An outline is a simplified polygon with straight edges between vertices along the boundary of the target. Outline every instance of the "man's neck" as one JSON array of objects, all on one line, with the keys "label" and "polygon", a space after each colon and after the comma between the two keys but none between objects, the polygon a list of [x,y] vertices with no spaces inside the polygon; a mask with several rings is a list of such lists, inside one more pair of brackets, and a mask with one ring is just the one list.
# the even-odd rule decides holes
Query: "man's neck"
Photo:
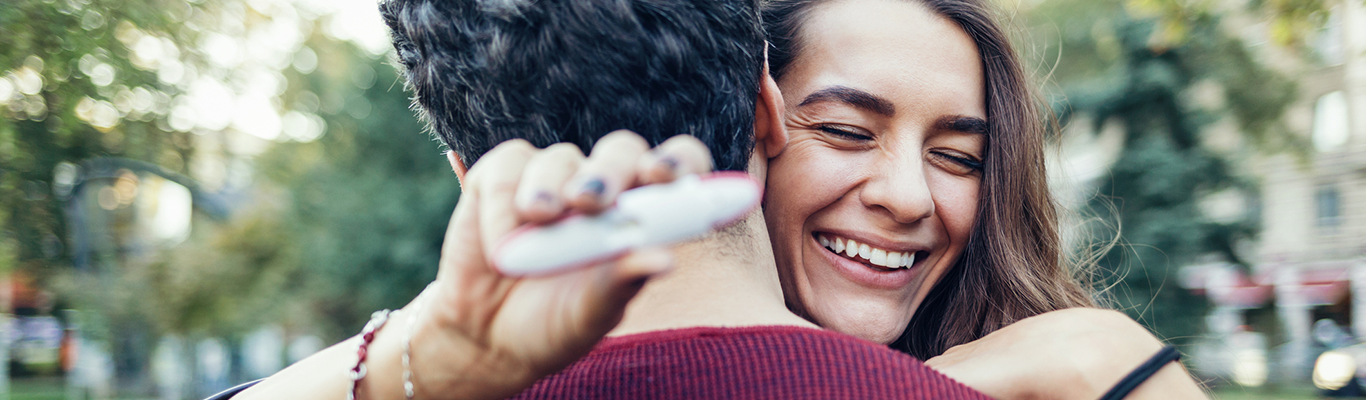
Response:
[{"label": "man's neck", "polygon": [[817,327],[811,323],[793,314],[785,307],[771,247],[761,212],[756,211],[739,224],[748,237],[714,233],[704,238],[674,247],[676,266],[667,275],[651,280],[629,305],[621,322],[608,336],[616,336],[653,331],[705,326],[722,327],[781,325]]}]

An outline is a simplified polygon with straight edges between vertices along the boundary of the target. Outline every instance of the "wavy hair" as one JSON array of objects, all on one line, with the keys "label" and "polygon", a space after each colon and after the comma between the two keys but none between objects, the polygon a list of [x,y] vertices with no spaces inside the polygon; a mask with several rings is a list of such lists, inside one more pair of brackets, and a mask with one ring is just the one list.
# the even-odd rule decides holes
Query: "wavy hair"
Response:
[{"label": "wavy hair", "polygon": [[[989,126],[980,194],[973,231],[963,254],[923,301],[905,331],[889,346],[922,359],[937,356],[953,346],[973,341],[1015,321],[1054,310],[1096,305],[1088,284],[1068,263],[1059,233],[1057,208],[1048,188],[1044,158],[1046,109],[1036,96],[1020,60],[984,0],[902,0],[919,3],[962,28],[977,45],[984,72],[987,118]],[[803,26],[808,16],[829,0],[769,0],[763,5],[762,16],[769,42],[770,73],[780,82],[793,64],[801,61]]]}]

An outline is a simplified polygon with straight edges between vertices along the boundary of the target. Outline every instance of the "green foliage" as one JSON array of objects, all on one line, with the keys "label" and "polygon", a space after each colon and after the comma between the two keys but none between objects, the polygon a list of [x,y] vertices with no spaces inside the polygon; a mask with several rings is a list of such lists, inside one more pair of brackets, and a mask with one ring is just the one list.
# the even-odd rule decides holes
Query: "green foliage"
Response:
[{"label": "green foliage", "polygon": [[328,47],[319,43],[319,53],[343,57],[321,65],[315,76],[337,76],[345,80],[336,83],[312,78],[304,89],[315,92],[322,99],[344,99],[320,111],[329,126],[328,134],[316,142],[278,146],[259,160],[262,171],[292,193],[281,218],[299,247],[302,297],[318,315],[321,327],[332,339],[355,333],[374,309],[401,307],[435,277],[444,232],[459,194],[459,185],[439,147],[412,113],[402,82],[393,67],[341,46]]},{"label": "green foliage", "polygon": [[151,63],[135,62],[126,41],[145,34],[163,38],[184,51],[187,63],[196,59],[187,46],[197,38],[181,24],[206,18],[199,5],[173,0],[133,1],[103,0],[13,0],[0,7],[0,78],[0,111],[0,201],[4,225],[0,240],[13,243],[13,252],[0,252],[6,258],[0,265],[12,265],[42,277],[72,263],[68,252],[70,236],[61,208],[61,199],[51,191],[54,168],[60,163],[111,155],[154,163],[182,173],[191,154],[187,133],[165,129],[170,97],[180,91],[173,84],[160,81]]},{"label": "green foliage", "polygon": [[[65,295],[63,302],[97,311],[99,324],[88,331],[115,341],[121,336],[139,336],[128,347],[140,352],[160,334],[229,336],[271,321],[335,338],[352,333],[373,309],[400,307],[434,277],[445,227],[460,189],[441,153],[408,108],[409,101],[393,68],[347,43],[315,34],[306,43],[317,67],[282,70],[288,86],[275,108],[319,115],[327,128],[320,140],[304,143],[275,143],[266,153],[246,161],[257,176],[255,183],[238,197],[241,206],[229,220],[213,221],[197,217],[189,240],[167,251],[145,254],[121,239],[138,217],[134,213],[117,210],[92,216],[104,228],[80,233],[96,235],[88,270],[71,271],[74,232],[65,205],[98,209],[91,195],[70,204],[54,187],[55,169],[103,156],[142,161],[194,178],[190,167],[204,135],[224,142],[225,134],[175,123],[176,97],[189,91],[194,73],[221,78],[230,84],[243,84],[241,78],[200,50],[208,32],[242,36],[252,24],[273,19],[240,1],[164,0],[14,0],[0,7],[0,205],[0,269],[18,268]],[[306,20],[303,34],[322,30],[321,21]],[[153,58],[142,52],[149,46],[163,57]]]},{"label": "green foliage", "polygon": [[[170,172],[185,174],[194,154],[190,133],[171,129],[168,121],[173,98],[184,89],[173,74],[161,73],[162,61],[174,60],[181,72],[203,65],[192,44],[198,40],[197,31],[188,27],[211,25],[216,4],[205,5],[181,0],[10,0],[0,7],[0,266],[6,273],[16,270],[34,278],[37,286],[56,289],[62,294],[58,304],[96,309],[101,313],[86,326],[92,337],[111,341],[120,360],[145,359],[149,337],[147,305],[157,303],[144,296],[150,292],[138,271],[122,274],[117,267],[136,250],[118,238],[133,223],[126,212],[106,214],[109,230],[94,235],[93,256],[88,265],[102,273],[72,280],[54,279],[71,275],[76,236],[89,234],[71,226],[66,205],[81,206],[56,187],[54,180],[59,165],[72,166],[101,156],[140,161]],[[132,49],[142,43],[151,44],[166,57],[155,59],[138,57]],[[140,363],[120,364],[120,374],[138,373]],[[97,185],[112,183],[112,179],[99,177]]]},{"label": "green foliage", "polygon": [[[1122,244],[1111,249],[1100,261],[1115,289],[1110,294],[1117,305],[1163,336],[1181,343],[1200,332],[1207,302],[1176,285],[1177,268],[1214,257],[1246,265],[1235,250],[1239,242],[1253,237],[1257,231],[1256,216],[1250,213],[1234,220],[1214,220],[1203,214],[1199,201],[1213,193],[1232,189],[1246,197],[1256,194],[1254,179],[1239,172],[1238,162],[1253,152],[1302,151],[1308,147],[1281,124],[1281,115],[1294,98],[1295,84],[1262,64],[1240,40],[1221,29],[1218,16],[1201,2],[1165,0],[1097,1],[1051,1],[1033,12],[1049,16],[1060,34],[1062,56],[1055,77],[1066,96],[1055,105],[1064,122],[1081,113],[1093,118],[1096,133],[1105,124],[1118,124],[1126,134],[1123,147],[1108,176],[1098,183],[1098,195],[1089,204],[1093,213],[1122,227]],[[1241,139],[1233,149],[1206,146],[1214,122],[1231,117]],[[1114,232],[1097,232],[1098,237],[1109,238]]]},{"label": "green foliage", "polygon": [[1280,45],[1287,46],[1304,45],[1308,38],[1325,24],[1332,7],[1338,1],[1328,0],[1253,0],[1250,5],[1270,16],[1271,20],[1269,26],[1271,39]]}]

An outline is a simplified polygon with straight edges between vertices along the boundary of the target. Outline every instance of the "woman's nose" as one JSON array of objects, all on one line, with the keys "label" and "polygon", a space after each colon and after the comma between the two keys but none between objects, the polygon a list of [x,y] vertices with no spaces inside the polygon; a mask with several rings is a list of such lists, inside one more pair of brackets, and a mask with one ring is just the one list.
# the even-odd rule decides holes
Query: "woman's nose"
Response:
[{"label": "woman's nose", "polygon": [[860,196],[866,206],[882,209],[897,223],[908,224],[934,215],[935,207],[926,175],[926,168],[918,156],[913,160],[902,159],[886,163],[871,175]]}]

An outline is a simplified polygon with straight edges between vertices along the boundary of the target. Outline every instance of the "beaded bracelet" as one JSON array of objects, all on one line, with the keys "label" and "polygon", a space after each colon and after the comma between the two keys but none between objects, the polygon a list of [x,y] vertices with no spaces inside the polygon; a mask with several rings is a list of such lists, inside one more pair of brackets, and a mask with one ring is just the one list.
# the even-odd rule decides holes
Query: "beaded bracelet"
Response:
[{"label": "beaded bracelet", "polygon": [[358,358],[356,365],[349,370],[349,377],[351,381],[351,386],[348,392],[347,400],[355,400],[356,396],[356,388],[360,380],[366,376],[367,370],[364,363],[367,357],[368,347],[374,340],[376,331],[380,329],[387,321],[393,310],[385,309],[373,313],[370,319],[364,327],[361,335],[362,341],[359,345],[357,350]]},{"label": "beaded bracelet", "polygon": [[415,386],[412,379],[413,375],[410,365],[411,351],[411,341],[418,317],[429,296],[428,293],[435,284],[434,282],[426,287],[419,295],[414,308],[407,320],[407,324],[404,338],[402,344],[403,353],[401,358],[403,369],[403,386],[406,400],[413,400],[415,396]]}]

